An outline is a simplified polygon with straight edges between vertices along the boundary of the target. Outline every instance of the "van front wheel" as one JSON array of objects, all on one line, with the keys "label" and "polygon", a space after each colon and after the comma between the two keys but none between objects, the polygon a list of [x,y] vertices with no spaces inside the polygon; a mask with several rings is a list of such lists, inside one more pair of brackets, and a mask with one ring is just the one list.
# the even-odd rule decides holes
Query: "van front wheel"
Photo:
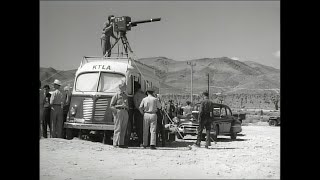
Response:
[{"label": "van front wheel", "polygon": [[237,133],[231,133],[231,139],[234,140],[237,138]]},{"label": "van front wheel", "polygon": [[73,139],[73,133],[72,129],[68,128],[66,128],[66,139],[69,140]]}]

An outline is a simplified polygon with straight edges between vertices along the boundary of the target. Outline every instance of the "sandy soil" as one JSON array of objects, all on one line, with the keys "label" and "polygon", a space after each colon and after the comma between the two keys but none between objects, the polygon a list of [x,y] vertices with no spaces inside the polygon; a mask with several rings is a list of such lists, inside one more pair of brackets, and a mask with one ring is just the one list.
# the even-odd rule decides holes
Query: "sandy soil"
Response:
[{"label": "sandy soil", "polygon": [[102,179],[195,179],[228,179],[232,178],[243,179],[280,179],[280,127],[270,127],[265,124],[243,126],[243,131],[237,138],[237,140],[231,141],[229,136],[219,136],[217,144],[212,143],[209,150],[204,148],[205,141],[202,141],[201,148],[194,147],[190,150],[186,147],[196,141],[191,139],[171,143],[168,147],[160,147],[156,150],[137,148],[139,147],[129,147],[128,149],[114,148],[110,145],[105,145],[101,143],[77,139],[69,140],[52,138],[40,140],[40,180],[50,179],[67,180],[71,179],[76,180],[80,180],[91,179],[95,180]]}]

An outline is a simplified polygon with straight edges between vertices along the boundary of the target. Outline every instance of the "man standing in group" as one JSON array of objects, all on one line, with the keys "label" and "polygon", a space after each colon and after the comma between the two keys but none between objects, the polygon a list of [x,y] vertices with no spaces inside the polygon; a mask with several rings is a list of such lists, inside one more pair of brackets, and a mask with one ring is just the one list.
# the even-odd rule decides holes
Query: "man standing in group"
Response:
[{"label": "man standing in group", "polygon": [[[169,100],[168,105],[167,103],[166,109],[167,113],[171,120],[174,118],[175,107],[172,100]],[[171,122],[166,115],[165,120],[165,124],[167,124]]]},{"label": "man standing in group", "polygon": [[124,145],[125,135],[127,130],[128,118],[128,97],[126,93],[126,86],[125,82],[122,82],[119,86],[119,93],[115,94],[112,98],[110,104],[111,108],[113,109],[114,123],[114,127],[113,146],[115,147],[126,148],[128,147]]},{"label": "man standing in group", "polygon": [[192,114],[192,108],[190,104],[192,103],[190,101],[186,101],[187,106],[182,107],[183,111],[183,116],[187,116],[188,114]]},{"label": "man standing in group", "polygon": [[148,144],[148,135],[149,129],[151,134],[150,139],[150,149],[156,149],[156,138],[157,118],[157,110],[161,108],[161,105],[158,99],[153,96],[153,92],[154,92],[153,88],[149,87],[148,86],[147,93],[148,96],[143,99],[139,107],[141,114],[143,114],[144,123],[143,124],[143,147],[146,148]]},{"label": "man standing in group", "polygon": [[139,108],[139,107],[141,103],[142,99],[146,97],[145,93],[141,90],[141,86],[139,83],[135,83],[135,93],[133,97],[134,105],[135,109],[134,110],[134,124],[136,129],[136,133],[138,137],[138,141],[140,146],[142,145],[143,141],[143,116],[140,111]]},{"label": "man standing in group", "polygon": [[54,88],[54,90],[51,95],[50,101],[51,109],[51,114],[50,118],[51,122],[51,136],[54,138],[62,138],[63,136],[62,132],[63,128],[63,113],[64,97],[62,92],[60,91],[61,83],[60,81],[56,79],[53,84]]},{"label": "man standing in group", "polygon": [[206,130],[206,143],[205,148],[208,148],[211,144],[210,136],[211,124],[213,120],[213,113],[214,103],[209,99],[209,95],[208,92],[203,92],[204,99],[201,103],[199,111],[199,124],[198,131],[197,140],[195,144],[196,146],[200,147],[202,132],[205,126]]},{"label": "man standing in group", "polygon": [[157,110],[157,121],[156,140],[157,144],[159,141],[159,144],[161,139],[161,144],[163,148],[165,145],[166,136],[164,135],[166,134],[164,130],[164,121],[163,114],[162,105],[161,101],[162,102],[159,94],[158,95],[157,93],[155,97],[157,98],[161,105],[161,108]]},{"label": "man standing in group", "polygon": [[43,107],[44,93],[42,89],[41,88],[41,80],[38,82],[40,83],[39,86],[39,139],[41,139],[41,133],[42,135],[41,130],[43,115]]},{"label": "man standing in group", "polygon": [[51,94],[49,92],[50,88],[49,85],[45,85],[43,88],[44,92],[43,93],[44,98],[43,99],[43,106],[42,129],[42,133],[44,138],[47,138],[47,128],[49,125],[50,133],[51,136],[51,124],[50,117],[51,109],[50,102]]},{"label": "man standing in group", "polygon": [[[63,109],[63,125],[65,121],[66,123],[67,116],[69,109],[70,105],[71,97],[70,87],[69,86],[65,86],[64,89],[64,94],[65,98],[63,99],[65,99]],[[64,127],[63,130],[63,138],[65,138],[66,134]]]},{"label": "man standing in group", "polygon": [[108,50],[108,57],[112,56],[111,55],[111,45],[110,36],[111,36],[115,39],[117,39],[113,32],[114,20],[114,15],[110,15],[109,17],[108,15],[108,22],[106,22],[104,23],[104,27],[102,33],[103,35],[101,37],[101,45],[103,53],[103,57],[105,55]]}]

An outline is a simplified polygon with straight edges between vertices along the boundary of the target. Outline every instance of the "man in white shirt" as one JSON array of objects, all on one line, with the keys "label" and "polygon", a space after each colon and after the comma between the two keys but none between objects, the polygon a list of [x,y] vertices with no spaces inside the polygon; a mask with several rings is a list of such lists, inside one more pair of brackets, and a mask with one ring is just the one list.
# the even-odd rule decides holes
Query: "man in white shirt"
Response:
[{"label": "man in white shirt", "polygon": [[148,131],[150,130],[151,135],[150,138],[150,149],[156,149],[156,138],[157,118],[157,110],[161,108],[161,105],[158,99],[154,97],[153,92],[154,92],[153,88],[148,88],[147,90],[147,94],[148,96],[143,99],[142,100],[139,107],[141,114],[143,114],[144,123],[143,126],[143,146],[145,149],[148,144]]}]

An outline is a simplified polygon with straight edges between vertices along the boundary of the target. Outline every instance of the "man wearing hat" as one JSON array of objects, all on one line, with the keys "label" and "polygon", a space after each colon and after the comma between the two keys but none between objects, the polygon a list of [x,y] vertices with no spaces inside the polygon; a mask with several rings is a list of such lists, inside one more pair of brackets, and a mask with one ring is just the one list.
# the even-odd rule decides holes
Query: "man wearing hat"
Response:
[{"label": "man wearing hat", "polygon": [[206,143],[205,148],[209,148],[207,147],[210,146],[211,142],[210,137],[211,124],[213,120],[213,112],[214,104],[209,98],[209,93],[207,92],[203,92],[203,96],[204,98],[202,102],[201,103],[199,111],[199,125],[198,129],[197,140],[195,144],[196,146],[200,147],[202,132],[205,127],[206,129]]},{"label": "man wearing hat", "polygon": [[113,96],[111,100],[110,105],[113,110],[114,122],[114,126],[113,145],[115,147],[126,148],[128,147],[124,144],[128,121],[129,116],[128,115],[128,96],[126,93],[126,86],[125,82],[123,82],[118,86],[119,88],[119,92]]},{"label": "man wearing hat", "polygon": [[150,149],[156,149],[156,138],[157,118],[157,110],[161,108],[161,105],[158,99],[153,96],[154,89],[152,87],[148,87],[147,90],[147,97],[143,98],[140,104],[139,109],[142,115],[144,120],[143,125],[143,145],[142,145],[145,149],[148,144],[148,135],[149,129],[151,134],[150,139]]},{"label": "man wearing hat", "polygon": [[63,110],[64,98],[63,94],[60,90],[61,83],[60,81],[56,79],[53,84],[54,88],[54,90],[51,95],[50,101],[51,109],[51,114],[50,119],[52,124],[51,125],[51,136],[54,138],[62,138],[63,136],[62,132],[63,128]]}]

